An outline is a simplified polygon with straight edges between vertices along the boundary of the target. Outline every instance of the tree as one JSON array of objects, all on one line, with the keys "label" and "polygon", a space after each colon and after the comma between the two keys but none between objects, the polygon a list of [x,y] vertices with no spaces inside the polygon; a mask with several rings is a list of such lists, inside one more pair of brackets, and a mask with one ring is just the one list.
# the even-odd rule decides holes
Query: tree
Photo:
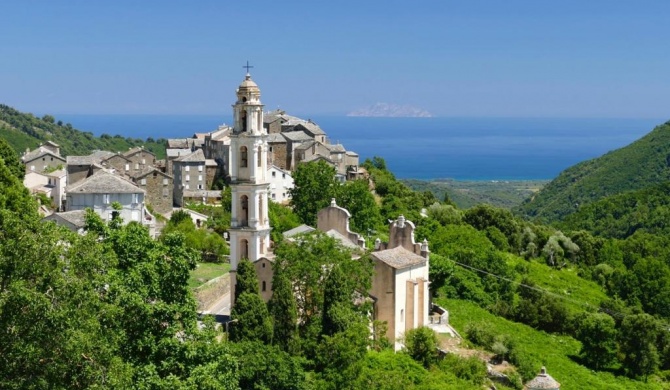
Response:
[{"label": "tree", "polygon": [[21,182],[24,178],[25,174],[25,168],[23,164],[19,158],[17,153],[11,146],[4,138],[0,138],[0,159],[4,160],[4,165],[8,168],[12,175],[16,176]]},{"label": "tree", "polygon": [[409,330],[405,335],[403,340],[406,353],[415,360],[427,368],[431,366],[437,359],[437,338],[434,331],[427,327],[424,326]]},{"label": "tree", "polygon": [[279,269],[273,276],[272,283],[273,291],[272,296],[268,304],[269,312],[273,319],[273,342],[278,345],[285,351],[291,351],[297,335],[297,311],[295,299],[291,282]]},{"label": "tree", "polygon": [[369,189],[368,182],[364,180],[354,180],[346,183],[339,188],[336,193],[337,201],[338,205],[348,210],[351,214],[350,225],[351,230],[356,232],[365,233],[376,228],[381,222],[381,216],[379,208],[372,194]]},{"label": "tree", "polygon": [[293,174],[294,184],[294,188],[290,189],[291,199],[291,204],[295,213],[304,224],[313,225],[316,223],[316,215],[319,210],[329,205],[331,198],[335,197],[339,184],[335,178],[335,168],[322,160],[315,162],[298,164]]},{"label": "tree", "polygon": [[232,323],[230,325],[230,340],[235,342],[246,341],[259,341],[263,343],[270,343],[272,339],[272,335],[273,331],[272,324],[266,305],[261,298],[259,293],[243,292],[237,299],[231,312]]},{"label": "tree", "polygon": [[25,218],[37,218],[37,205],[32,199],[28,190],[18,178],[5,163],[2,157],[0,157],[0,209],[5,209],[12,212],[23,214]]},{"label": "tree", "polygon": [[234,301],[236,303],[239,296],[244,293],[253,293],[258,294],[259,290],[257,273],[253,264],[247,259],[242,259],[238,264],[237,268]]},{"label": "tree", "polygon": [[464,215],[463,221],[479,230],[484,230],[491,226],[495,227],[504,234],[508,241],[509,245],[512,249],[519,249],[520,243],[520,226],[513,215],[510,211],[494,207],[486,204],[482,204],[467,210]]},{"label": "tree", "polygon": [[55,123],[55,118],[51,115],[50,115],[47,114],[43,116],[42,119],[44,122],[51,123],[51,124]]},{"label": "tree", "polygon": [[349,290],[351,286],[347,285],[345,276],[342,272],[339,266],[335,265],[331,270],[326,279],[324,290],[324,298],[322,322],[322,334],[330,336],[336,333],[344,330],[344,325],[338,315],[338,310],[347,309],[351,304],[353,291]]},{"label": "tree", "polygon": [[624,355],[622,364],[630,376],[642,376],[646,379],[648,375],[653,373],[659,368],[660,358],[656,344],[659,333],[659,323],[650,314],[637,314],[626,316],[622,322],[619,334],[621,351]]},{"label": "tree", "polygon": [[338,266],[346,277],[347,289],[351,291],[367,292],[370,287],[372,275],[372,264],[368,256],[364,256],[355,261],[351,259],[351,252],[342,246],[334,239],[320,232],[303,235],[295,242],[282,242],[275,249],[275,272],[282,272],[293,284],[299,318],[298,322],[303,326],[320,317],[324,304],[324,272]]},{"label": "tree", "polygon": [[609,315],[602,313],[585,313],[578,321],[578,327],[576,331],[576,338],[583,344],[580,353],[583,360],[588,366],[598,370],[606,367],[616,359],[617,345],[616,340],[617,334],[614,319]]},{"label": "tree", "polygon": [[240,379],[239,384],[241,389],[301,390],[306,388],[305,384],[306,380],[305,373],[300,363],[299,359],[282,350],[276,346],[266,345],[257,341],[246,341],[235,343],[233,347],[240,366]]}]

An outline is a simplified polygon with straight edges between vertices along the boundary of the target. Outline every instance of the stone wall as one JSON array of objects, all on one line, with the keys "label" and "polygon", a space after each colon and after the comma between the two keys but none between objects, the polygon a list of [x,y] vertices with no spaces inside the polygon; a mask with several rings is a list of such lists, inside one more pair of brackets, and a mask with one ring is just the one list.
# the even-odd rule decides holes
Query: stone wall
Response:
[{"label": "stone wall", "polygon": [[[160,214],[164,214],[172,210],[173,202],[173,192],[174,188],[173,179],[165,176],[155,171],[137,179],[136,180],[136,184],[142,189],[146,191],[146,202],[150,204],[155,212]],[[143,179],[145,180],[143,185]]]},{"label": "stone wall", "polygon": [[284,170],[288,170],[290,162],[288,157],[287,148],[287,143],[273,143],[268,145],[272,148],[272,152],[270,153],[271,159],[270,163]]},{"label": "stone wall", "polygon": [[225,294],[230,292],[230,274],[225,274],[217,278],[211,280],[194,290],[194,293],[198,303],[198,311],[202,311],[207,309]]}]

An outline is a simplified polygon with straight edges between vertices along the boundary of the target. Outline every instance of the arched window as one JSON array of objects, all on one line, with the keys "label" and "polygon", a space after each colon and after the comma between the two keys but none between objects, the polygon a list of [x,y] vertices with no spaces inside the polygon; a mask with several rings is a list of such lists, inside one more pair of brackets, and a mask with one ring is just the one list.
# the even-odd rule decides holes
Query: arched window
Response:
[{"label": "arched window", "polygon": [[242,239],[240,242],[240,258],[243,259],[248,259],[249,255],[248,250],[248,242],[246,239]]},{"label": "arched window", "polygon": [[239,220],[240,220],[241,227],[242,226],[247,226],[248,224],[248,215],[249,211],[248,198],[245,194],[240,199],[241,211]]},{"label": "arched window", "polygon": [[240,118],[241,122],[242,132],[246,132],[247,130],[247,114],[246,110],[244,110],[242,111],[241,112]]},{"label": "arched window", "polygon": [[261,146],[258,146],[257,151],[257,165],[258,167],[262,167],[262,155],[261,150],[262,152]]},{"label": "arched window", "polygon": [[246,168],[247,166],[247,148],[246,146],[242,146],[241,148],[240,146],[240,167],[242,168]]}]

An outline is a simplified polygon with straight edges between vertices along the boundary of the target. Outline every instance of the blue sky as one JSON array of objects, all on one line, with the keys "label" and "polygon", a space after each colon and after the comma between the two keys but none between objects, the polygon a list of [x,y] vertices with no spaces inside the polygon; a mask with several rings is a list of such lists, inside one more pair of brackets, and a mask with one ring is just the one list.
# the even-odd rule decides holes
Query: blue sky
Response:
[{"label": "blue sky", "polygon": [[21,110],[38,113],[161,114],[229,114],[235,88],[245,76],[242,66],[247,59],[255,66],[251,73],[261,88],[263,101],[270,108],[280,107],[299,115],[340,114],[378,102],[415,105],[440,116],[584,117],[669,117],[670,77],[670,30],[667,26],[670,1],[582,0],[541,1],[537,0],[347,1],[136,1],[18,1],[3,1],[0,28],[0,101]]}]

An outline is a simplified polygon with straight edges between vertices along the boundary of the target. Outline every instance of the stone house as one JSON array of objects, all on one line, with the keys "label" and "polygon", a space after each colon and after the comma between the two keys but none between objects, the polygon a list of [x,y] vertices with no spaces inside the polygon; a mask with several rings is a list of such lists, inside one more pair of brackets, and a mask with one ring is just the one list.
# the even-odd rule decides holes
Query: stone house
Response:
[{"label": "stone house", "polygon": [[72,184],[80,181],[88,177],[91,170],[91,166],[93,163],[91,156],[67,156],[66,161],[66,170],[68,178],[68,183]]},{"label": "stone house", "polygon": [[290,132],[282,133],[287,142],[286,150],[287,154],[287,167],[284,169],[294,170],[297,163],[295,153],[296,148],[305,143],[313,142],[313,139],[306,133],[302,131],[294,131]]},{"label": "stone house", "polygon": [[188,148],[174,148],[172,149],[166,149],[166,156],[165,171],[168,175],[174,176],[174,172],[173,163],[175,159],[188,155],[194,152]]},{"label": "stone house", "polygon": [[163,214],[171,211],[173,204],[173,196],[174,184],[173,177],[154,167],[148,167],[139,172],[135,172],[131,177],[136,186],[145,191],[145,202],[150,205],[155,213]]},{"label": "stone house", "polygon": [[52,214],[42,219],[42,221],[52,221],[59,225],[64,226],[70,230],[76,232],[80,234],[84,234],[85,222],[85,210],[76,210],[74,211],[60,212]]},{"label": "stone house", "polygon": [[64,166],[66,163],[66,159],[61,156],[59,152],[59,146],[51,141],[48,141],[32,151],[27,151],[21,158],[21,160],[25,166],[25,173],[34,172],[42,173],[46,169],[52,169],[58,167],[59,165]]},{"label": "stone house", "polygon": [[276,203],[285,204],[290,200],[290,195],[289,190],[294,187],[294,182],[290,172],[282,169],[272,164],[268,170],[267,177],[269,181],[269,198]]},{"label": "stone house", "polygon": [[129,175],[134,172],[136,172],[133,165],[133,161],[121,153],[117,153],[102,160],[101,161],[101,165],[108,169],[113,169],[117,173],[123,175]]},{"label": "stone house", "polygon": [[129,150],[122,155],[131,161],[131,171],[137,172],[143,170],[149,166],[154,166],[156,161],[156,157],[154,153],[141,147],[134,147]]},{"label": "stone house", "polygon": [[397,220],[390,222],[389,243],[375,242],[375,250],[371,254],[374,264],[374,276],[370,293],[374,301],[374,318],[388,324],[387,336],[390,341],[395,342],[396,351],[401,348],[399,341],[405,332],[428,324],[430,311],[429,276],[429,253],[427,240],[420,244],[414,241],[414,224],[407,220],[401,215]]},{"label": "stone house", "polygon": [[287,149],[288,143],[287,139],[283,135],[279,133],[273,133],[268,135],[267,140],[268,146],[269,165],[274,165],[281,169],[287,170],[291,166],[290,163],[289,154]]},{"label": "stone house", "polygon": [[210,159],[206,159],[202,150],[199,149],[192,153],[173,160],[173,173],[174,181],[173,202],[180,207],[183,206],[183,199],[185,191],[206,190],[210,190],[215,178],[217,169],[217,165],[215,161]]},{"label": "stone house", "polygon": [[[114,214],[118,213],[125,223],[136,221],[148,227],[152,235],[154,234],[155,222],[153,216],[145,209],[145,191],[139,188],[129,181],[117,175],[102,170],[89,177],[76,183],[69,185],[66,190],[67,194],[66,211],[83,210],[90,208],[99,215],[102,219],[107,221],[111,220]],[[117,211],[112,208],[113,202],[118,202],[121,206],[121,210]]]},{"label": "stone house", "polygon": [[207,159],[212,159],[216,162],[223,172],[227,172],[227,166],[229,159],[230,137],[231,128],[228,126],[220,126],[216,131],[206,134],[204,138],[204,145],[203,150]]},{"label": "stone house", "polygon": [[315,123],[310,120],[300,122],[293,126],[283,131],[288,132],[299,131],[304,132],[310,136],[314,141],[322,143],[326,143],[326,135],[324,131]]}]

